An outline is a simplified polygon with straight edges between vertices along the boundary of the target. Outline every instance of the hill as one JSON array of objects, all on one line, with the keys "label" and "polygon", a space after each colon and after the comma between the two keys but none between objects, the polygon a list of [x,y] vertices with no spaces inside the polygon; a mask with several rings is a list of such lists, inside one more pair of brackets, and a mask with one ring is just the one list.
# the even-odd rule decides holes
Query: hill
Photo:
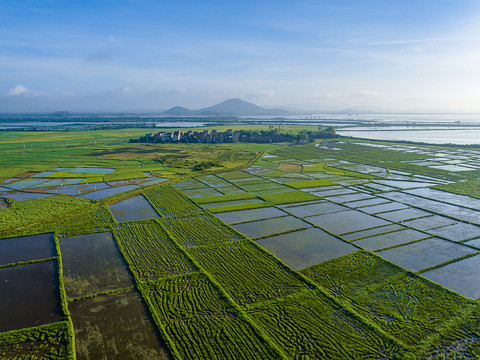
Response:
[{"label": "hill", "polygon": [[246,101],[239,99],[228,99],[218,104],[197,110],[191,110],[184,107],[176,106],[164,112],[165,115],[190,116],[194,115],[201,116],[233,115],[237,116],[250,115],[287,115],[291,112],[281,109],[267,109]]}]

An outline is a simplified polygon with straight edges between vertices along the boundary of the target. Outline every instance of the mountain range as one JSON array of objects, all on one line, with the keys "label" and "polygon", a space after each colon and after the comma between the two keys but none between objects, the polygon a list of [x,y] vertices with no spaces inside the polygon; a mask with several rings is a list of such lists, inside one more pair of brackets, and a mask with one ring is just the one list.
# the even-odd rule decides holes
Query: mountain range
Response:
[{"label": "mountain range", "polygon": [[196,110],[192,110],[184,107],[178,106],[173,107],[163,113],[164,115],[177,116],[214,116],[231,115],[236,116],[259,115],[266,115],[270,116],[275,115],[288,115],[292,113],[283,109],[267,109],[243,100],[235,98],[236,99],[229,99],[215,105]]}]

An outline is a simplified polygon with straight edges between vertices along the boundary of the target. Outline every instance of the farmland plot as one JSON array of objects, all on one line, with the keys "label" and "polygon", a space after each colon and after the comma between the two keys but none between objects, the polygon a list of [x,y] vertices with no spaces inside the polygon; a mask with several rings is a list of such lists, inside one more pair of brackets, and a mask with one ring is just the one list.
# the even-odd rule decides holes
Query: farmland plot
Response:
[{"label": "farmland plot", "polygon": [[341,237],[344,239],[349,241],[357,239],[376,235],[383,234],[402,229],[406,228],[402,226],[397,224],[389,224],[391,225],[386,225],[378,227],[372,229],[362,230],[342,235]]},{"label": "farmland plot", "polygon": [[0,269],[0,310],[0,332],[42,325],[62,320],[63,316],[60,302],[58,280],[58,270],[56,261],[48,261],[39,263],[3,268]]},{"label": "farmland plot", "polygon": [[149,305],[157,321],[164,326],[166,333],[170,338],[179,354],[185,359],[216,359],[220,360],[229,359],[277,359],[281,356],[273,350],[246,319],[239,312],[234,309],[222,295],[209,281],[204,275],[196,273],[178,277],[168,278],[149,285],[142,285],[142,292],[148,299]]},{"label": "farmland plot", "polygon": [[362,321],[336,304],[320,292],[306,292],[297,296],[291,297],[274,302],[259,305],[248,309],[247,313],[254,318],[259,326],[287,353],[290,358],[299,359],[366,359],[381,356],[386,359],[403,359],[398,347],[379,333],[375,331]]},{"label": "farmland plot", "polygon": [[60,239],[60,246],[62,254],[65,286],[68,297],[73,298],[126,287],[134,284],[130,275],[119,251],[116,246],[110,233],[93,234],[69,237]]},{"label": "farmland plot", "polygon": [[387,332],[409,346],[417,346],[428,340],[428,335],[440,331],[445,319],[456,316],[458,312],[469,306],[470,302],[458,295],[448,291],[420,277],[414,276],[402,269],[370,253],[361,251],[313,266],[301,272],[316,282],[334,296],[349,301],[358,313],[376,323]]},{"label": "farmland plot", "polygon": [[348,208],[334,203],[328,202],[319,202],[321,203],[310,204],[286,208],[284,210],[295,216],[303,218],[305,217],[317,215],[342,211],[348,210]]},{"label": "farmland plot", "polygon": [[0,240],[0,265],[9,264],[24,261],[44,259],[56,256],[55,245],[53,239],[53,234],[42,234],[33,236],[13,238]]},{"label": "farmland plot", "polygon": [[244,237],[227,226],[213,216],[206,213],[205,214],[196,216],[186,217],[180,219],[166,218],[162,223],[167,230],[176,240],[180,244],[186,247],[198,246],[222,243],[223,242],[230,242],[244,238]]},{"label": "farmland plot", "polygon": [[172,359],[140,296],[136,291],[128,290],[121,293],[93,298],[85,300],[75,301],[68,306],[71,314],[75,332],[76,359],[81,360],[91,360],[115,358],[119,360],[140,359]]},{"label": "farmland plot", "polygon": [[374,251],[375,250],[382,249],[398,245],[407,243],[429,237],[429,235],[412,229],[404,229],[406,230],[401,230],[373,236],[363,238],[354,242],[356,245],[368,250]]},{"label": "farmland plot", "polygon": [[311,229],[302,230],[295,232],[261,239],[255,242],[275,255],[295,270],[303,269],[315,264],[360,250],[358,248],[339,239],[317,228],[309,228]]},{"label": "farmland plot", "polygon": [[126,186],[121,186],[117,187],[109,188],[93,192],[78,196],[79,198],[92,199],[98,200],[106,198],[110,196],[118,194],[135,189],[137,189],[141,187],[138,185],[124,185]]},{"label": "farmland plot", "polygon": [[5,359],[46,359],[59,360],[68,358],[72,356],[68,336],[68,322],[62,322],[54,324],[41,326],[34,328],[14,331],[0,334],[0,358]]},{"label": "farmland plot", "polygon": [[285,217],[280,217],[232,225],[232,227],[249,238],[254,239],[293,231],[312,227],[310,224],[302,220],[292,216],[283,216]]},{"label": "farmland plot", "polygon": [[214,246],[189,249],[190,253],[203,268],[211,274],[239,305],[244,305],[259,302],[297,292],[307,288],[306,284],[280,262],[257,246],[248,240],[227,244]]},{"label": "farmland plot", "polygon": [[244,210],[221,213],[217,213],[216,216],[228,224],[234,224],[251,221],[259,220],[288,215],[287,213],[274,207],[268,207],[264,208]]},{"label": "farmland plot", "polygon": [[195,215],[205,211],[189,199],[173,186],[167,185],[169,186],[162,186],[149,191],[144,194],[147,199],[157,211],[160,214],[166,217],[183,217]]},{"label": "farmland plot", "polygon": [[159,217],[157,213],[147,200],[142,196],[137,196],[119,202],[114,204],[110,205],[110,210],[117,221],[120,222],[142,220],[155,218]]},{"label": "farmland plot", "polygon": [[130,268],[137,278],[143,281],[153,280],[161,277],[191,272],[195,270],[194,266],[176,246],[162,227],[156,222],[148,223],[134,223],[124,224],[119,228],[114,231],[115,237],[124,256]]}]

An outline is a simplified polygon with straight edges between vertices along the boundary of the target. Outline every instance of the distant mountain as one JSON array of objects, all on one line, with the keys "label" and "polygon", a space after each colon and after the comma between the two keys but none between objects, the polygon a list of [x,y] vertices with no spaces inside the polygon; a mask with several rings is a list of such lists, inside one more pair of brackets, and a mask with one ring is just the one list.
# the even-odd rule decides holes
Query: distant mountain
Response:
[{"label": "distant mountain", "polygon": [[209,116],[232,115],[236,116],[255,115],[287,115],[291,112],[281,109],[267,109],[246,101],[239,99],[229,99],[227,100],[215,105],[197,110],[191,110],[180,106],[176,106],[164,112],[165,115],[184,116],[191,116],[195,115],[200,116]]}]

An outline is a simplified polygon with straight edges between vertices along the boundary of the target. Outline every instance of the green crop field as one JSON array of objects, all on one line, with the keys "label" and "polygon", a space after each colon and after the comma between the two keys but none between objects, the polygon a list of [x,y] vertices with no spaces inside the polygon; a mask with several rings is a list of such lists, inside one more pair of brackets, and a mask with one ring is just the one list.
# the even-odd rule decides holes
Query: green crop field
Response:
[{"label": "green crop field", "polygon": [[166,217],[172,217],[179,218],[201,214],[204,210],[197,205],[180,191],[173,186],[163,186],[165,187],[160,187],[145,193],[145,196],[152,205],[157,211],[160,214]]},{"label": "green crop field", "polygon": [[191,359],[279,359],[279,354],[267,344],[258,331],[246,320],[245,316],[229,304],[227,300],[204,275],[197,273],[162,280],[148,285],[143,285],[141,288],[147,299],[156,320],[164,326],[166,335],[171,339],[172,345],[182,358]]},{"label": "green crop field", "polygon": [[149,222],[129,223],[123,224],[118,228],[113,231],[118,244],[130,268],[137,278],[143,281],[153,280],[162,277],[195,271],[195,267],[176,246],[169,237],[161,225],[154,221]]}]

